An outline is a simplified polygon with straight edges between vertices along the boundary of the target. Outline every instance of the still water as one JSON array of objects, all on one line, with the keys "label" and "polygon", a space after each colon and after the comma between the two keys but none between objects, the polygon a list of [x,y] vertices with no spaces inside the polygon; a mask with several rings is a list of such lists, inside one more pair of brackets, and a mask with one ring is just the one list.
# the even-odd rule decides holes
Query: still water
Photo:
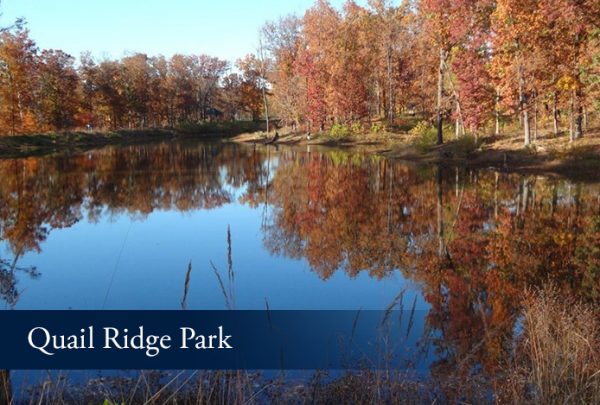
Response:
[{"label": "still water", "polygon": [[[427,307],[413,283],[404,277],[392,261],[392,246],[387,242],[382,246],[381,214],[372,205],[382,191],[371,190],[373,161],[339,162],[344,172],[337,172],[331,155],[295,150],[276,151],[229,144],[168,144],[104,150],[72,156],[34,158],[1,162],[0,208],[1,250],[5,265],[1,297],[6,308],[27,309],[181,309],[187,271],[190,262],[192,267],[186,302],[187,309],[226,309],[226,302],[211,262],[218,271],[227,274],[228,264],[227,232],[230,228],[233,269],[235,273],[234,296],[237,309],[286,309],[384,309],[402,289],[408,288],[407,299],[418,296],[418,307]],[[318,178],[323,171],[331,172],[330,185]],[[321,199],[320,192],[337,194]],[[362,172],[357,185],[354,170]]]},{"label": "still water", "polygon": [[[447,367],[467,356],[470,363],[491,366],[516,329],[521,292],[550,281],[586,300],[598,300],[600,291],[600,185],[544,177],[441,167],[419,167],[355,151],[174,141],[158,144],[108,148],[85,153],[0,161],[0,304],[8,309],[265,309],[386,309],[395,306],[422,311],[438,360],[437,367]],[[223,293],[217,274],[221,276],[230,297]],[[227,276],[229,265],[235,276],[231,283]]]}]

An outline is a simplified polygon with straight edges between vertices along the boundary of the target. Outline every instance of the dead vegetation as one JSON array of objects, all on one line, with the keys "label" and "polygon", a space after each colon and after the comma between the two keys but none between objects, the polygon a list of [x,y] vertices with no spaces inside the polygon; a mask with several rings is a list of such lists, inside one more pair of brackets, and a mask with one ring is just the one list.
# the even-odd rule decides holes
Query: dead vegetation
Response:
[{"label": "dead vegetation", "polygon": [[566,297],[552,286],[543,290],[527,293],[523,305],[523,333],[516,345],[515,356],[509,367],[505,387],[505,400],[517,404],[589,404],[600,403],[600,324],[598,318],[600,314],[596,306],[579,302],[572,298]]}]

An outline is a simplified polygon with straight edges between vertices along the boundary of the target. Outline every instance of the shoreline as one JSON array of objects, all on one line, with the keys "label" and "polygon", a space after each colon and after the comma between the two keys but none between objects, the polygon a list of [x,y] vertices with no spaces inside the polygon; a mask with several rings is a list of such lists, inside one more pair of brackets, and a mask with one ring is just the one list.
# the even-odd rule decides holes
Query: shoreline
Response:
[{"label": "shoreline", "polygon": [[[458,166],[477,169],[487,168],[499,171],[538,174],[584,180],[600,180],[600,137],[593,133],[570,144],[565,137],[540,137],[535,145],[528,148],[522,146],[520,138],[506,136],[481,138],[476,144],[469,144],[462,141],[450,140],[441,145],[416,146],[408,134],[369,134],[337,138],[322,135],[308,140],[305,134],[284,134],[272,145],[328,147],[359,150],[393,159],[418,164],[434,164],[454,167]],[[145,130],[122,130],[103,132],[74,131],[59,133],[7,136],[0,137],[0,159],[23,158],[63,152],[76,153],[112,145],[128,145],[149,143],[177,139],[200,140],[222,140],[250,144],[264,144],[269,140],[264,132],[232,133],[199,133],[169,129],[149,129]]]},{"label": "shoreline", "polygon": [[177,139],[195,139],[210,140],[229,139],[243,133],[250,133],[262,129],[262,123],[250,121],[236,121],[234,122],[209,122],[198,124],[186,124],[176,128],[125,129],[101,131],[89,131],[79,130],[28,134],[8,136],[0,136],[0,159],[11,158],[20,158],[64,152],[81,152],[112,145],[123,145],[140,144]]},{"label": "shoreline", "polygon": [[177,135],[174,131],[166,130],[152,129],[150,130],[124,130],[104,132],[95,132],[73,131],[61,133],[55,133],[7,136],[0,137],[0,159],[23,158],[63,152],[81,152],[112,145],[125,145],[174,139]]},{"label": "shoreline", "polygon": [[[527,148],[523,147],[521,138],[504,136],[481,138],[471,145],[459,140],[449,140],[442,145],[432,145],[425,147],[415,145],[408,134],[362,135],[336,139],[325,136],[307,140],[305,135],[292,134],[281,136],[275,144],[280,145],[311,146],[346,148],[356,148],[392,159],[418,164],[431,164],[455,167],[459,166],[476,169],[491,169],[499,171],[562,177],[580,180],[600,180],[600,139],[597,134],[592,134],[569,144],[567,134],[557,138],[551,137],[539,137],[537,143]],[[242,134],[231,139],[235,142],[255,144],[265,142],[265,137],[253,134]]]}]

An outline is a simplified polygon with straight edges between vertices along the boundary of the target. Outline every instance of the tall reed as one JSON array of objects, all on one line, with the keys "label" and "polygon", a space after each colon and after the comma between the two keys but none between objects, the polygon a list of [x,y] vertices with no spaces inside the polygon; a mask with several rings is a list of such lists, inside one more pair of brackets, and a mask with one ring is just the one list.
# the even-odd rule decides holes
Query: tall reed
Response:
[{"label": "tall reed", "polygon": [[523,304],[523,330],[522,335],[516,346],[515,357],[510,367],[508,376],[511,402],[515,403],[548,404],[600,404],[600,327],[598,307],[580,302],[561,293],[552,286],[541,290],[527,292]]}]

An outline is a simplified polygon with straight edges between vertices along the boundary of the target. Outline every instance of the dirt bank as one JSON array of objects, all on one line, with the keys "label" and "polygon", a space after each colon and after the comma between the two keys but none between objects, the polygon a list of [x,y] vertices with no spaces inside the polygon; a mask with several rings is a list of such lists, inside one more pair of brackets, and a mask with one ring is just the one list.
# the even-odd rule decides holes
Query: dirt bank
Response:
[{"label": "dirt bank", "polygon": [[[420,144],[408,134],[373,134],[354,136],[337,139],[325,135],[309,137],[305,134],[289,134],[280,136],[275,143],[282,145],[316,145],[349,148],[359,148],[368,152],[380,154],[393,159],[399,159],[417,163],[440,164],[454,166],[458,165],[476,168],[491,168],[502,171],[536,173],[581,179],[600,180],[600,131],[596,129],[587,132],[584,138],[569,142],[568,134],[540,136],[533,145],[525,148],[519,135],[488,136],[479,139],[469,138],[458,140],[449,140],[442,146]],[[256,134],[243,134],[234,138],[235,142],[254,143],[265,143],[269,140],[263,132]]]}]

